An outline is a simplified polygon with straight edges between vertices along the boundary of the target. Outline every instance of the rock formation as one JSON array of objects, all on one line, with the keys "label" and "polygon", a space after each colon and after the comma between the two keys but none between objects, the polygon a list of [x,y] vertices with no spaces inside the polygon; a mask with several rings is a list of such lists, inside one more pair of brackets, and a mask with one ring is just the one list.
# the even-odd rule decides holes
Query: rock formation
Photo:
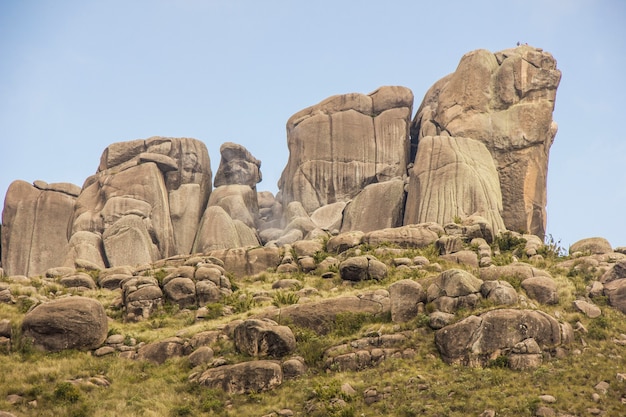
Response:
[{"label": "rock formation", "polygon": [[490,153],[482,143],[474,139],[444,136],[427,136],[420,139],[414,167],[410,172],[410,181],[404,220],[404,224],[412,224],[430,222],[445,224],[474,215],[482,216],[487,219],[493,231],[494,235],[505,228],[501,215],[502,209],[502,197],[497,171]]},{"label": "rock formation", "polygon": [[556,123],[552,119],[557,87],[562,73],[556,68],[556,61],[550,54],[539,49],[524,45],[495,53],[484,50],[477,50],[464,55],[455,72],[441,79],[427,92],[411,126],[412,143],[415,147],[424,137],[435,136],[465,137],[483,142],[493,156],[499,177],[503,203],[502,217],[507,230],[524,231],[543,237],[546,224],[546,183],[549,151],[557,131]]},{"label": "rock formation", "polygon": [[[211,177],[210,160],[205,145],[196,139],[154,137],[150,139],[116,143],[108,147],[103,153],[97,173],[86,180],[77,202],[71,229],[72,251],[68,253],[66,264],[72,265],[80,254],[88,254],[95,257],[87,260],[101,266],[134,265],[148,263],[180,253],[189,253],[203,212],[211,191]],[[74,235],[81,232],[81,239],[73,239]],[[101,253],[104,259],[96,258]]]},{"label": "rock formation", "polygon": [[2,266],[6,275],[25,275],[29,276],[43,273],[49,268],[60,265],[60,261],[65,257],[69,245],[68,234],[77,198],[80,191],[79,187],[68,183],[48,184],[42,181],[36,181],[33,186],[23,181],[15,181],[10,186],[7,192],[2,218]]},{"label": "rock formation", "polygon": [[409,124],[413,102],[413,93],[405,87],[382,87],[368,95],[354,93],[330,97],[318,104],[294,114],[287,123],[287,138],[290,157],[278,183],[282,196],[282,202],[284,206],[293,201],[300,201],[308,213],[324,205],[352,199],[367,185],[405,175],[409,156]]},{"label": "rock formation", "polygon": [[[328,239],[340,233],[360,232],[359,242],[375,245],[385,242],[420,247],[436,242],[449,261],[489,265],[491,259],[458,250],[459,238],[437,241],[442,234],[462,233],[470,239],[481,238],[488,244],[505,229],[530,231],[542,238],[545,230],[545,189],[548,152],[556,131],[552,113],[560,74],[551,55],[539,49],[523,46],[494,54],[480,49],[463,56],[456,72],[437,82],[427,93],[411,125],[413,93],[405,87],[382,87],[367,95],[355,93],[334,96],[294,114],[287,122],[288,161],[280,178],[278,195],[257,191],[261,163],[243,146],[229,142],[220,147],[221,159],[212,190],[210,158],[204,144],[196,139],[155,137],[111,144],[103,153],[96,174],[86,180],[81,190],[69,184],[47,184],[39,180],[33,186],[17,180],[9,189],[3,213],[1,264],[6,274],[36,275],[58,265],[99,269],[129,265],[147,265],[171,256],[260,246],[280,248],[303,239]],[[285,261],[282,271],[293,265],[315,267],[309,259]]]}]

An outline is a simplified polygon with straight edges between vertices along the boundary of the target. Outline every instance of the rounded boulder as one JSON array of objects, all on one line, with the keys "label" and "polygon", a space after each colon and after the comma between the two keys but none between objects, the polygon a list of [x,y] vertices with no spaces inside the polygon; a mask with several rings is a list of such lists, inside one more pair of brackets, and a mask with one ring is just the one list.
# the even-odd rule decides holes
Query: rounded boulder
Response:
[{"label": "rounded boulder", "polygon": [[37,306],[24,317],[22,328],[23,336],[32,340],[34,345],[48,351],[57,351],[68,349],[88,350],[97,348],[105,341],[108,330],[107,317],[104,308],[98,301],[84,297],[69,297],[48,302]]}]

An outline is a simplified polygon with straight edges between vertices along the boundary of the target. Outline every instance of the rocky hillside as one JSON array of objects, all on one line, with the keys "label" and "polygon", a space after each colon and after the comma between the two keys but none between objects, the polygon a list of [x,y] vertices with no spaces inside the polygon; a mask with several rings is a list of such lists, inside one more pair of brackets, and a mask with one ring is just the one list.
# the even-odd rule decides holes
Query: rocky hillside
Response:
[{"label": "rocky hillside", "polygon": [[3,213],[0,282],[0,403],[0,416],[187,416],[200,415],[265,416],[355,416],[359,415],[438,416],[617,416],[626,413],[626,248],[614,248],[603,238],[584,239],[566,250],[545,233],[546,178],[549,149],[557,131],[551,116],[560,75],[553,56],[539,49],[523,46],[493,54],[482,50],[465,54],[456,70],[430,88],[412,120],[413,92],[403,87],[383,87],[370,94],[337,95],[293,115],[286,124],[290,157],[280,181],[278,194],[257,191],[262,164],[241,145],[225,142],[214,179],[206,146],[196,139],[160,137],[112,144],[103,152],[97,172],[82,185],[13,182],[7,194]]}]

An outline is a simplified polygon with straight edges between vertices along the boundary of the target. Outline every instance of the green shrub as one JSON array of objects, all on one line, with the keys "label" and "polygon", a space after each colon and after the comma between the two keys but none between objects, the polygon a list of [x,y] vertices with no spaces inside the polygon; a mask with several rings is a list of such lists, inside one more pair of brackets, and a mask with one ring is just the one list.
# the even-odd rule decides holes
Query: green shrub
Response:
[{"label": "green shrub", "polygon": [[508,232],[501,233],[496,236],[494,243],[501,251],[509,251],[513,252],[517,250],[524,250],[527,241],[523,238],[514,236],[510,231],[506,231]]},{"label": "green shrub", "polygon": [[280,307],[284,305],[290,305],[298,303],[299,299],[299,295],[293,292],[287,291],[277,291],[273,296],[272,304],[277,307]]},{"label": "green shrub", "polygon": [[73,384],[69,382],[61,382],[56,385],[53,395],[54,399],[60,402],[67,403],[75,403],[79,401],[81,397],[81,393],[79,389]]}]

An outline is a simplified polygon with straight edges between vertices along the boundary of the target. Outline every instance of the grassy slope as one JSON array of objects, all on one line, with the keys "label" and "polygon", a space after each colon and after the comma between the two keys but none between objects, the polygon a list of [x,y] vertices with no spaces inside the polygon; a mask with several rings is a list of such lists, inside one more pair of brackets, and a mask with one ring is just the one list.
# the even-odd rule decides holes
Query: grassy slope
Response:
[{"label": "grassy slope", "polygon": [[[579,416],[589,415],[588,408],[598,408],[608,416],[626,415],[626,407],[621,400],[626,394],[626,383],[617,379],[617,373],[626,373],[625,347],[615,343],[626,331],[625,315],[602,304],[603,316],[591,320],[573,309],[570,302],[584,293],[584,286],[601,272],[590,269],[576,271],[557,267],[562,259],[551,257],[537,265],[549,270],[557,282],[561,300],[560,305],[540,308],[573,324],[579,321],[590,331],[585,335],[578,333],[567,357],[547,361],[536,370],[514,371],[501,367],[473,368],[447,365],[441,361],[434,345],[433,331],[427,328],[423,316],[401,326],[386,322],[364,322],[361,327],[339,322],[331,334],[322,337],[301,329],[294,329],[298,339],[297,353],[306,358],[311,366],[306,376],[285,383],[273,392],[244,395],[231,395],[201,387],[187,381],[192,371],[186,358],[176,358],[159,365],[109,356],[97,358],[86,352],[68,351],[52,354],[38,353],[18,338],[12,354],[0,356],[0,408],[20,416],[192,416],[198,415],[259,416],[289,407],[298,415],[341,416],[457,416],[480,415],[486,408],[495,410],[498,416],[533,416],[540,405],[548,405],[561,413]],[[361,336],[374,329],[389,333],[400,330],[410,330],[413,334],[406,346],[416,350],[412,359],[388,359],[378,366],[359,372],[339,372],[322,370],[319,359],[324,349]],[[244,318],[271,305],[257,306],[236,302],[237,296],[227,301],[244,311],[234,315],[204,322],[194,322],[194,312],[180,311],[170,306],[157,316],[141,323],[123,323],[119,313],[110,309],[110,333],[119,333],[147,342],[179,334],[190,336],[203,330],[214,329],[235,318]],[[304,286],[317,288],[321,298],[385,287],[398,279],[414,278],[425,287],[438,274],[434,269],[404,274],[391,268],[389,277],[382,282],[366,282],[353,285],[343,284],[338,278],[325,280],[316,275],[293,274]],[[240,294],[271,290],[272,281],[288,276],[269,273],[236,281]],[[0,304],[0,317],[10,319],[17,330],[29,304],[22,302],[15,305]],[[214,346],[217,355],[234,362],[247,359],[236,353],[230,341]],[[85,384],[68,385],[65,381],[103,376],[112,384],[108,387]],[[117,294],[98,289],[85,295],[97,298],[108,308]],[[364,401],[364,391],[372,387],[385,396],[381,401],[367,406]],[[601,381],[609,382],[610,388],[598,403],[592,400],[595,385]],[[8,394],[19,394],[28,401],[36,400],[36,408],[29,404],[11,405],[6,400]],[[406,256],[427,255],[433,262],[438,260],[432,248],[406,251]],[[62,290],[35,280],[35,286],[40,294]],[[542,404],[538,397],[548,393],[556,398],[556,404]],[[343,393],[339,387],[348,382],[357,392],[352,396]],[[293,302],[297,297],[286,297],[283,289],[283,295],[275,298],[275,304]],[[505,263],[511,260],[510,253],[504,253],[494,261]],[[459,319],[478,311],[464,311],[457,314]],[[478,312],[496,307],[484,303]],[[444,268],[459,267],[439,261]],[[20,287],[13,286],[14,293],[20,293]]]}]

